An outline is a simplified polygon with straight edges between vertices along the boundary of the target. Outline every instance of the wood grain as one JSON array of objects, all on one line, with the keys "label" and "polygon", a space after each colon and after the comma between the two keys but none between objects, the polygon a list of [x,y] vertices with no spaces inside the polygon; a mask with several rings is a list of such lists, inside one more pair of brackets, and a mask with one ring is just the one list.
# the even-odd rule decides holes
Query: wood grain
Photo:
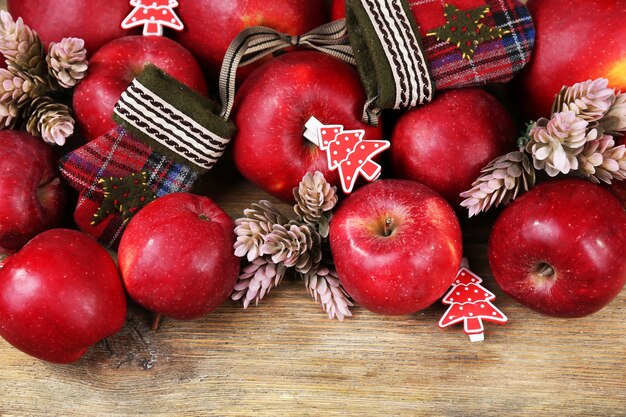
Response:
[{"label": "wood grain", "polygon": [[[197,322],[164,321],[156,334],[149,330],[150,314],[132,305],[123,332],[95,345],[80,362],[67,366],[51,365],[26,356],[0,339],[0,416],[6,416],[268,416],[420,416],[625,416],[626,410],[626,292],[622,292],[606,309],[588,318],[564,320],[541,316],[523,307],[501,293],[489,274],[485,248],[493,216],[464,223],[465,251],[474,270],[485,277],[485,285],[497,295],[496,304],[510,317],[507,326],[488,325],[484,343],[470,343],[459,326],[440,331],[436,323],[445,309],[441,304],[409,317],[382,317],[355,307],[354,317],[343,322],[329,321],[298,280],[286,281],[260,305],[246,310],[231,300],[216,312]],[[210,177],[199,189],[217,200],[235,218],[247,204],[268,196],[243,180],[231,179],[227,167]]]},{"label": "wood grain", "polygon": [[[485,243],[491,220],[464,223],[466,253],[474,269],[486,276],[485,285],[497,294],[497,303],[511,320],[506,326],[487,325],[486,342],[470,343],[459,327],[441,330],[436,325],[445,308],[440,304],[409,317],[382,317],[355,307],[354,317],[343,322],[329,321],[309,297],[301,281],[287,280],[260,305],[246,310],[232,301],[200,321],[188,322],[165,320],[157,333],[149,331],[150,314],[134,306],[130,310],[123,332],[96,345],[79,363],[63,367],[33,360],[0,340],[0,416],[92,415],[97,416],[187,416],[208,415],[223,416],[416,415],[469,416],[502,415],[609,416],[626,415],[626,293],[622,293],[611,305],[593,316],[576,320],[561,320],[538,315],[503,295],[488,274]],[[205,189],[234,217],[249,203],[269,196],[242,180],[213,180],[214,189]]]}]

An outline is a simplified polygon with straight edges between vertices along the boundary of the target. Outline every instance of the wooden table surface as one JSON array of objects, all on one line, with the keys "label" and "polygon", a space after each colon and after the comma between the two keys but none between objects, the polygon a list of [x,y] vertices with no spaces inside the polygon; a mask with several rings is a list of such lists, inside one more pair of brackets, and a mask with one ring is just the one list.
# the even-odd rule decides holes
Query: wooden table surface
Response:
[{"label": "wooden table surface", "polygon": [[[0,416],[201,416],[316,416],[327,415],[350,416],[424,415],[431,416],[622,416],[626,415],[626,290],[606,308],[589,318],[568,320],[545,317],[524,308],[502,293],[489,275],[486,240],[493,216],[464,223],[465,253],[473,269],[485,278],[485,285],[497,295],[496,304],[511,320],[504,326],[486,324],[486,341],[472,344],[459,326],[441,330],[436,325],[445,308],[441,303],[408,317],[380,317],[356,306],[353,317],[341,322],[329,320],[308,295],[302,283],[292,278],[273,291],[261,305],[246,310],[231,300],[213,314],[194,322],[163,321],[157,333],[149,329],[151,314],[131,305],[123,332],[97,344],[77,363],[65,366],[44,363],[19,352],[0,339]],[[226,184],[214,178],[212,189],[205,190],[236,218],[249,203],[268,196],[243,180]]]}]

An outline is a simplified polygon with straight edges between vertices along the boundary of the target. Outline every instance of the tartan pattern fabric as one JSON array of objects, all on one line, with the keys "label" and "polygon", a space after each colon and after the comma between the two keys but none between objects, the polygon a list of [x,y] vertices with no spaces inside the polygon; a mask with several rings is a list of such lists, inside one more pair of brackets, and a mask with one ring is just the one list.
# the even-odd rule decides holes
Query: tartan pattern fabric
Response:
[{"label": "tartan pattern fabric", "polygon": [[156,198],[172,193],[188,191],[198,176],[197,172],[185,165],[157,152],[121,127],[117,127],[104,135],[63,157],[60,162],[61,173],[73,188],[79,191],[80,195],[74,218],[78,226],[85,232],[93,236],[106,246],[112,248],[116,247],[126,223],[121,213],[112,214],[94,224],[94,215],[102,204],[105,197],[102,184],[100,180],[104,178],[123,178],[136,173],[146,172],[147,188],[151,190]]},{"label": "tartan pattern fabric", "polygon": [[[529,60],[534,44],[535,32],[531,16],[526,6],[516,0],[410,0],[409,4],[419,26],[431,73],[437,89],[445,89],[475,86],[509,81]],[[478,45],[472,59],[463,59],[462,53],[454,44],[439,40],[434,36],[426,36],[427,33],[445,24],[444,10],[445,4],[450,4],[462,10],[468,10],[487,5],[489,10],[481,21],[485,26],[501,29],[508,32],[499,39],[490,40]]]}]

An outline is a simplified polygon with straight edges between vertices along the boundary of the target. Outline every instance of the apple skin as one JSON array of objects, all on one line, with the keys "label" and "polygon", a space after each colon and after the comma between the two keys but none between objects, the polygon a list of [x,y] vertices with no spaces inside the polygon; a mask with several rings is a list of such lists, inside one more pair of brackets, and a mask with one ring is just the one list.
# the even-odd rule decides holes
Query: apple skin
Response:
[{"label": "apple skin", "polygon": [[520,75],[518,84],[518,102],[522,107],[526,116],[530,118],[549,117],[554,97],[563,86],[601,77],[608,78],[610,86],[619,90],[626,90],[626,43],[622,40],[626,38],[626,8],[623,1],[607,0],[591,0],[582,2],[578,0],[529,0],[527,4],[532,15],[536,31],[536,43],[530,62]]},{"label": "apple skin", "polygon": [[[346,198],[335,213],[330,224],[330,246],[340,282],[357,303],[367,309],[380,314],[401,315],[414,313],[430,306],[448,289],[455,277],[461,262],[462,250],[462,239],[460,226],[453,210],[443,198],[426,186],[413,181],[389,179],[368,184]],[[392,219],[391,234],[385,237],[384,226],[387,218]]]},{"label": "apple skin", "polygon": [[471,188],[471,184],[478,178],[481,169],[498,156],[514,150],[516,141],[515,123],[502,104],[494,97],[481,89],[471,88],[441,92],[431,103],[406,112],[399,120],[392,134],[391,158],[395,177],[417,181],[429,186],[444,197],[455,209],[459,210],[462,199],[459,194]]},{"label": "apple skin", "polygon": [[2,201],[0,205],[0,253],[14,251],[20,248],[30,239],[42,231],[56,226],[62,218],[65,199],[65,194],[57,168],[57,159],[51,148],[40,139],[23,132],[8,130],[2,130],[0,134],[0,197]]},{"label": "apple skin", "polygon": [[155,36],[129,36],[114,40],[101,48],[90,60],[87,76],[78,84],[73,97],[73,104],[78,126],[83,136],[88,140],[93,140],[115,127],[112,117],[114,106],[127,86],[143,71],[145,63],[151,63],[160,68],[179,81],[202,94],[206,95],[207,91],[201,68],[190,53],[180,45],[167,38]]},{"label": "apple skin", "polygon": [[94,343],[118,332],[124,324],[126,313],[126,299],[120,275],[112,258],[93,238],[76,231],[64,229],[54,229],[42,233],[31,240],[16,254],[10,257],[0,272],[0,335],[16,348],[34,357],[51,362],[64,364],[77,361]]},{"label": "apple skin", "polygon": [[330,17],[332,22],[333,21],[345,18],[346,14],[346,11],[345,0],[332,0],[331,5],[331,12]]},{"label": "apple skin", "polygon": [[[266,26],[287,34],[301,35],[326,22],[327,14],[326,0],[236,0],[222,1],[186,0],[181,1],[176,11],[186,27],[183,31],[173,33],[173,38],[191,51],[198,60],[207,71],[210,78],[217,80],[224,56],[231,42],[242,30],[254,26]],[[250,72],[245,67],[237,72]]]},{"label": "apple skin", "polygon": [[119,265],[128,294],[140,305],[154,312],[179,320],[192,320],[203,316],[219,307],[228,297],[235,285],[239,271],[240,261],[234,254],[233,245],[235,241],[234,222],[218,205],[208,198],[186,193],[175,193],[160,198],[143,208],[130,222],[121,239],[118,255]]},{"label": "apple skin", "polygon": [[287,202],[294,202],[292,191],[307,172],[321,171],[330,184],[339,185],[338,171],[329,171],[326,154],[303,136],[306,122],[313,116],[324,124],[342,124],[346,130],[365,129],[365,139],[382,139],[382,130],[361,122],[362,111],[366,98],[357,71],[348,64],[321,52],[299,51],[281,55],[255,70],[241,87],[236,99],[234,115],[238,130],[233,141],[233,157],[238,170],[249,180],[271,194]]},{"label": "apple skin", "polygon": [[82,0],[7,0],[7,9],[15,19],[22,17],[25,23],[39,34],[46,46],[52,42],[57,42],[66,37],[78,37],[84,40],[88,54],[92,55],[96,50],[113,39],[132,33],[121,28],[120,24],[132,9],[128,0],[108,0],[104,1]]},{"label": "apple skin", "polygon": [[[605,188],[580,179],[563,179],[544,182],[520,197],[504,210],[496,222],[489,241],[489,262],[494,276],[503,291],[528,307],[544,314],[559,317],[582,317],[593,313],[603,308],[620,292],[626,282],[626,211]],[[551,276],[542,276],[537,273],[543,263],[551,265],[555,273]]]}]

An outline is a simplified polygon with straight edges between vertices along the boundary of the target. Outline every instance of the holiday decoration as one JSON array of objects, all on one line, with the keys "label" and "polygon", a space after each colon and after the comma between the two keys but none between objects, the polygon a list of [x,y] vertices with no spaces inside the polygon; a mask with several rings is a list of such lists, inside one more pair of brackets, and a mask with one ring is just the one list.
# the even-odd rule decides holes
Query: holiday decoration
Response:
[{"label": "holiday decoration", "polygon": [[[220,1],[198,0],[179,0],[180,4],[176,11],[185,25],[185,30],[172,33],[173,39],[191,51],[206,72],[208,79],[218,79],[227,48],[242,30],[259,25],[267,29],[274,29],[296,37],[305,33],[327,22],[327,0],[236,0]],[[268,60],[262,60],[238,71],[238,80],[244,80],[255,69]]]},{"label": "holiday decoration", "polygon": [[505,208],[492,229],[488,246],[490,268],[497,283],[503,291],[525,305],[544,314],[559,317],[582,317],[600,310],[619,294],[626,282],[626,211],[612,194],[603,187],[581,179],[567,178],[547,181],[536,186]]},{"label": "holiday decoration", "polygon": [[136,75],[149,63],[161,69],[183,84],[203,95],[208,93],[202,70],[189,51],[175,42],[165,37],[155,36],[124,36],[110,42],[97,51],[90,60],[91,67],[86,76],[75,89],[72,102],[79,132],[88,142],[105,134],[116,126],[112,117],[114,108],[120,97]]},{"label": "holiday decoration", "polygon": [[0,255],[20,249],[26,242],[38,234],[59,224],[63,216],[65,197],[65,193],[57,168],[57,158],[51,148],[37,138],[25,132],[4,129],[0,134],[0,195],[2,199],[0,206]]},{"label": "holiday decoration", "polygon": [[349,309],[352,304],[339,281],[327,247],[327,239],[332,210],[337,202],[336,187],[331,187],[320,171],[314,174],[306,173],[299,186],[293,190],[297,202],[294,207],[297,218],[290,221],[284,216],[268,201],[260,201],[244,211],[244,217],[237,219],[235,231],[237,238],[234,247],[236,256],[247,259],[247,264],[243,266],[232,296],[232,300],[242,300],[245,309],[253,302],[257,304],[274,287],[279,285],[289,268],[294,268],[296,274],[303,279],[311,296],[322,305],[323,310],[332,318],[343,319],[352,315]]},{"label": "holiday decoration", "polygon": [[442,197],[425,185],[413,181],[393,179],[384,179],[365,185],[347,197],[335,212],[330,225],[330,246],[338,277],[347,292],[360,306],[379,314],[396,315],[411,314],[426,308],[439,299],[450,286],[461,263],[462,242],[461,229],[457,218],[452,208]]},{"label": "holiday decoration", "polygon": [[74,216],[79,227],[108,247],[116,246],[129,219],[140,209],[154,199],[171,193],[189,190],[199,175],[211,168],[223,153],[233,129],[232,125],[217,116],[212,116],[209,112],[217,106],[152,65],[147,65],[141,75],[135,79],[122,95],[115,108],[114,117],[119,125],[108,133],[65,156],[61,161],[61,172],[71,185],[81,193]]},{"label": "holiday decoration", "polygon": [[41,233],[28,242],[19,252],[9,257],[0,271],[0,293],[6,296],[0,297],[0,336],[15,347],[30,355],[46,361],[65,364],[77,361],[97,342],[120,331],[126,319],[126,298],[121,278],[116,265],[110,254],[88,236],[76,231],[64,229],[53,229]]},{"label": "holiday decoration", "polygon": [[324,125],[313,116],[305,124],[306,129],[303,136],[318,146],[321,150],[326,152],[328,166],[330,170],[338,170],[342,187],[345,193],[351,193],[360,174],[369,181],[374,181],[380,176],[382,167],[371,159],[391,146],[390,141],[378,140],[364,140],[365,130],[344,130],[343,125]]},{"label": "holiday decoration", "polygon": [[445,2],[438,0],[383,2],[372,0],[346,0],[346,21],[357,63],[368,97],[363,116],[364,120],[375,124],[381,109],[392,109],[411,108],[431,101],[435,95],[435,90],[475,86],[508,81],[529,62],[535,35],[531,17],[526,7],[517,0],[452,0]]},{"label": "holiday decoration", "polygon": [[173,9],[178,7],[178,1],[174,0],[130,0],[130,5],[135,7],[127,17],[123,21],[120,26],[124,29],[130,29],[137,26],[143,26],[143,36],[163,36],[163,26],[180,31],[185,28]]},{"label": "holiday decoration", "polygon": [[611,184],[613,180],[622,181],[626,179],[626,145],[616,145],[615,138],[621,135],[626,129],[626,93],[621,93],[608,87],[608,79],[598,79],[578,83],[570,87],[564,87],[554,100],[551,119],[543,118],[529,124],[526,134],[519,139],[519,150],[497,158],[491,162],[482,170],[482,174],[472,185],[472,189],[460,194],[465,200],[460,204],[468,209],[470,217],[495,206],[508,203],[517,197],[520,192],[527,191],[535,182],[535,170],[543,170],[551,177],[571,173],[593,182]]},{"label": "holiday decoration", "polygon": [[450,306],[439,321],[439,327],[444,328],[457,323],[463,322],[465,332],[469,337],[472,342],[484,341],[484,330],[483,321],[494,322],[499,324],[503,324],[507,322],[507,317],[497,308],[490,302],[495,299],[495,295],[486,289],[481,285],[482,279],[467,268],[462,266],[459,270],[450,290],[443,298],[442,303],[446,304]]},{"label": "holiday decoration", "polygon": [[497,27],[490,27],[481,22],[490,10],[488,6],[482,6],[475,9],[467,10],[461,10],[450,4],[444,4],[444,16],[446,20],[446,24],[426,34],[429,36],[435,36],[439,42],[448,42],[456,46],[462,53],[462,57],[468,61],[472,59],[474,55],[476,47],[488,41],[500,39],[506,34],[510,33],[510,31]]},{"label": "holiday decoration", "polygon": [[239,259],[232,253],[234,221],[215,202],[208,198],[187,193],[173,193],[152,202],[133,217],[124,233],[119,246],[118,261],[125,287],[130,297],[140,305],[158,314],[180,320],[192,320],[203,316],[219,307],[230,295],[238,275],[240,264]]},{"label": "holiday decoration", "polygon": [[0,50],[6,62],[6,69],[0,69],[0,128],[12,128],[21,124],[31,134],[42,137],[44,141],[62,146],[68,137],[72,135],[74,130],[74,121],[69,107],[61,101],[63,90],[70,90],[83,78],[87,69],[86,51],[82,40],[75,38],[64,38],[58,43],[50,43],[47,57],[43,45],[36,32],[32,31],[19,17],[16,22],[7,11],[0,11]]}]

